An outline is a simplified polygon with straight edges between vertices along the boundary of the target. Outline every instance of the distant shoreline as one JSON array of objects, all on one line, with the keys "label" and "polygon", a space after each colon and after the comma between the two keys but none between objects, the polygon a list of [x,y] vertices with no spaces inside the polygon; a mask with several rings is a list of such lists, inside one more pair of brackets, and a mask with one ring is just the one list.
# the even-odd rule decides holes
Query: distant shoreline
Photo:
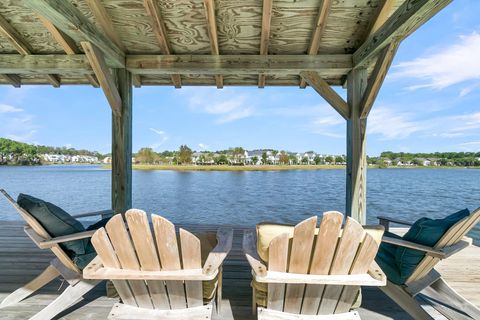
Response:
[{"label": "distant shoreline", "polygon": [[[154,171],[158,170],[163,171],[278,171],[301,170],[333,170],[346,169],[346,165],[246,165],[242,166],[222,165],[150,165],[144,164],[138,165],[133,165],[133,170],[150,171]],[[468,167],[434,166],[427,166],[405,167],[397,166],[393,167],[379,168],[377,165],[367,167],[370,169],[390,169],[394,168],[405,169],[412,169],[416,168],[421,169],[439,169],[443,168],[454,169],[452,168],[460,169],[467,168],[480,169],[480,167]],[[105,165],[101,167],[107,169],[111,169],[111,165]]]}]

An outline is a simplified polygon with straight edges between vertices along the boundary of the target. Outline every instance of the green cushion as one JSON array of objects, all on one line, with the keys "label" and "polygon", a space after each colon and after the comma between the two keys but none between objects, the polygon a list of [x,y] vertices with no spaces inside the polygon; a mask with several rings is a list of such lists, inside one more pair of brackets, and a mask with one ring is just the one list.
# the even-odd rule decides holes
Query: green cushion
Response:
[{"label": "green cushion", "polygon": [[[396,284],[403,284],[404,280],[401,278],[399,270],[395,260],[395,256],[398,246],[382,242],[379,248],[377,255],[375,259],[378,264],[387,277],[388,280]],[[385,232],[385,236],[392,238],[401,239],[403,238],[395,234],[389,232]]]},{"label": "green cushion", "polygon": [[[75,264],[76,264],[79,269],[83,270],[97,255],[95,249],[91,243],[90,239],[86,239],[87,241],[84,252],[83,254],[73,253],[70,257]],[[87,227],[86,231],[95,230],[105,226],[107,222],[108,222],[110,218],[105,218]]]},{"label": "green cushion", "polygon": [[[62,236],[85,231],[85,229],[82,224],[62,209],[53,204],[31,196],[23,194],[20,194],[17,199],[17,203],[34,217],[52,237]],[[68,255],[81,254],[85,254],[85,249],[89,239],[82,239],[61,243],[60,246],[64,249]]]},{"label": "green cushion", "polygon": [[[434,246],[446,232],[450,228],[455,224],[470,214],[469,209],[463,209],[442,219],[421,218],[414,223],[409,230],[403,237],[404,240],[427,246]],[[396,263],[399,269],[401,277],[405,282],[411,274],[412,274],[425,255],[422,251],[401,247],[397,249],[395,256]]]}]

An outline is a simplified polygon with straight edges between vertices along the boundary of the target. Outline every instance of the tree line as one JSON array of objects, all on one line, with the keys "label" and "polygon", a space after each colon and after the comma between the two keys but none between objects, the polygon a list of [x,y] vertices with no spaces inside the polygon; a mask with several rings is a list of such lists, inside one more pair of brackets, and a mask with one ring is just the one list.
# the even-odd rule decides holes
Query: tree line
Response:
[{"label": "tree line", "polygon": [[381,153],[380,157],[374,158],[376,157],[369,158],[369,163],[384,164],[386,160],[394,161],[399,161],[405,164],[410,163],[414,165],[421,165],[424,159],[432,162],[439,166],[480,166],[480,152],[445,152],[423,153],[412,153],[398,152],[386,151]]},{"label": "tree line", "polygon": [[34,145],[20,142],[4,138],[0,138],[0,165],[12,164],[13,165],[26,165],[41,164],[41,155],[46,154],[76,155],[91,156],[95,156],[99,158],[103,158],[103,155],[96,151],[91,151],[83,149],[79,150],[73,148],[45,146],[41,145]]}]

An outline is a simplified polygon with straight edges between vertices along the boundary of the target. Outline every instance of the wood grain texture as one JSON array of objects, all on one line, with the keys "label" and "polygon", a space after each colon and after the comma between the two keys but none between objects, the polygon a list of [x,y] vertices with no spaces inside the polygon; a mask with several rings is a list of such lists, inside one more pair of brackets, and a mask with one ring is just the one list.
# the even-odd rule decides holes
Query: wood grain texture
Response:
[{"label": "wood grain texture", "polygon": [[4,79],[7,83],[12,85],[12,86],[16,88],[20,88],[21,86],[21,79],[18,75],[14,74],[1,74],[0,77]]},{"label": "wood grain texture", "polygon": [[[207,23],[208,33],[210,40],[211,47],[211,51],[212,55],[218,55],[220,54],[218,42],[217,29],[216,19],[215,12],[215,6],[213,0],[204,0],[205,12]],[[215,78],[216,84],[219,89],[223,88],[223,77],[220,75],[216,75]]]},{"label": "wood grain texture", "polygon": [[[269,246],[269,271],[287,272],[288,261],[289,235],[286,233],[275,237],[271,242]],[[267,304],[267,308],[274,310],[283,311],[285,290],[286,284],[268,284]]]},{"label": "wood grain texture", "polygon": [[[201,247],[200,240],[195,236],[189,232],[181,228],[179,231],[181,246],[182,263],[183,269],[201,269]],[[202,281],[185,281],[185,293],[187,301],[187,308],[202,306],[203,304],[203,298]]]},{"label": "wood grain texture", "polygon": [[116,73],[118,89],[122,102],[122,107],[119,115],[112,112],[112,208],[115,213],[125,213],[132,205],[132,80],[131,73],[124,69],[117,69]]},{"label": "wood grain texture", "polygon": [[367,85],[367,70],[359,68],[351,71],[348,76],[348,81],[347,100],[350,112],[347,122],[347,176],[346,199],[346,215],[352,217],[364,225],[366,222],[366,173],[367,169],[366,152],[366,132],[367,120],[361,118],[361,100]]},{"label": "wood grain texture", "polygon": [[92,12],[95,18],[102,28],[108,38],[112,40],[115,44],[121,51],[125,52],[125,48],[123,45],[121,40],[112,23],[111,19],[108,14],[108,13],[100,1],[101,0],[86,0],[86,1]]}]

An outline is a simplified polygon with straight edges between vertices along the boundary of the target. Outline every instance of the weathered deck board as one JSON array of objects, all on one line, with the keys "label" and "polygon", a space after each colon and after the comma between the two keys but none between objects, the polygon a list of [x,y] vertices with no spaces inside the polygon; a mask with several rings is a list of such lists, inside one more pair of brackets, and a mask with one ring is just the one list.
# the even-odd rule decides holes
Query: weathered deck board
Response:
[{"label": "weathered deck board", "polygon": [[[36,248],[23,232],[23,225],[19,222],[1,221],[0,226],[0,239],[2,243],[0,250],[0,300],[9,293],[31,279],[46,267],[52,256],[48,251]],[[256,319],[250,315],[251,291],[249,286],[251,275],[246,261],[241,250],[241,237],[246,227],[234,226],[235,231],[232,251],[225,262],[222,319]],[[472,246],[443,262],[437,268],[454,288],[478,306],[480,306],[480,295],[478,289],[480,282],[480,248]],[[104,286],[100,285],[66,312],[60,315],[59,319],[106,319],[108,313],[116,300],[104,297]],[[363,319],[410,319],[404,312],[382,293],[378,289],[370,288],[363,288],[363,303],[360,312]],[[0,309],[0,319],[24,319],[31,316],[43,308],[59,294],[60,280],[55,280],[38,294],[12,307]],[[187,230],[195,232],[216,230],[217,226],[207,225],[183,225]]]}]

